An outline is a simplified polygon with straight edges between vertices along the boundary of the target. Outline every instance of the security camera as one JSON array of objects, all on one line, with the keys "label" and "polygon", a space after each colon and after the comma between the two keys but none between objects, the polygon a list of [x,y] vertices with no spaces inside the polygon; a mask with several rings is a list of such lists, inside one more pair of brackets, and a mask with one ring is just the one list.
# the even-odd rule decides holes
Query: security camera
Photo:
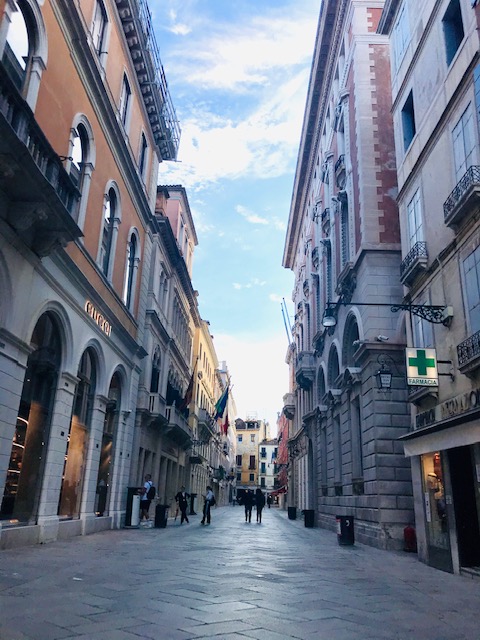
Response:
[{"label": "security camera", "polygon": [[389,340],[389,337],[382,335],[378,335],[377,337],[376,335],[376,340],[380,342],[385,342]]},{"label": "security camera", "polygon": [[357,339],[352,342],[352,346],[357,347],[360,345],[360,340]]}]

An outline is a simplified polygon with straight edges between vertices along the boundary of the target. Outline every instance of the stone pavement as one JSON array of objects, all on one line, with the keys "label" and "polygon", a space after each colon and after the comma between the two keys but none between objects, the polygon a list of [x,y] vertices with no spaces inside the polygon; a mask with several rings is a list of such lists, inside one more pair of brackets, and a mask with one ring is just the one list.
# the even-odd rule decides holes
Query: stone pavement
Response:
[{"label": "stone pavement", "polygon": [[190,517],[189,525],[169,520],[167,528],[111,531],[51,544],[0,552],[0,640],[128,640],[151,639],[284,640],[288,638],[330,640],[480,640],[480,581],[441,572],[419,563],[415,554],[382,551],[358,544],[352,547],[338,546],[336,533],[303,526],[303,520],[289,521],[284,511],[264,509],[263,524],[245,524],[242,507],[213,508],[211,526],[199,526],[200,515]]}]

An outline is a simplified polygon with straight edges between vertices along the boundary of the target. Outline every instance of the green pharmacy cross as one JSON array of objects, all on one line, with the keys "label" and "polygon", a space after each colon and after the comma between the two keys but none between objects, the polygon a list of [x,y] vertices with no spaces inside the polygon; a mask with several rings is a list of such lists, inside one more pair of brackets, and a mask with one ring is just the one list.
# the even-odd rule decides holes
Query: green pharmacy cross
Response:
[{"label": "green pharmacy cross", "polygon": [[438,377],[436,353],[435,349],[424,349],[406,348],[407,377],[407,384],[415,386],[438,386]]}]

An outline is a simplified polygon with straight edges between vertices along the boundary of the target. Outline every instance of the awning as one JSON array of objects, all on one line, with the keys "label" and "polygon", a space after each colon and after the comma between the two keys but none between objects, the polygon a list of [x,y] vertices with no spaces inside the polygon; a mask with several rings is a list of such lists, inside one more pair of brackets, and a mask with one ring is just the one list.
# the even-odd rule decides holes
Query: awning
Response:
[{"label": "awning", "polygon": [[270,496],[275,496],[286,493],[287,491],[287,486],[284,486],[280,488],[272,491],[270,492],[269,493]]}]

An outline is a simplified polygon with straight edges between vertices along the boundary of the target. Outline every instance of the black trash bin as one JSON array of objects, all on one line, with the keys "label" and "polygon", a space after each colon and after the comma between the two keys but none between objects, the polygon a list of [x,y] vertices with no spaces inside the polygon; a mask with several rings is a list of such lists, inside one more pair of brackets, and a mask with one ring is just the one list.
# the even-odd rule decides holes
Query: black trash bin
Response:
[{"label": "black trash bin", "polygon": [[155,509],[155,520],[154,524],[155,528],[166,528],[167,524],[169,505],[162,504],[158,504]]},{"label": "black trash bin", "polygon": [[337,538],[340,545],[354,545],[354,516],[342,516],[336,515],[337,534]]},{"label": "black trash bin", "polygon": [[304,519],[304,526],[310,528],[314,527],[314,510],[312,509],[305,509],[304,511],[303,509]]},{"label": "black trash bin", "polygon": [[296,518],[296,507],[288,507],[287,509],[288,515],[288,519],[293,520],[297,519]]}]

